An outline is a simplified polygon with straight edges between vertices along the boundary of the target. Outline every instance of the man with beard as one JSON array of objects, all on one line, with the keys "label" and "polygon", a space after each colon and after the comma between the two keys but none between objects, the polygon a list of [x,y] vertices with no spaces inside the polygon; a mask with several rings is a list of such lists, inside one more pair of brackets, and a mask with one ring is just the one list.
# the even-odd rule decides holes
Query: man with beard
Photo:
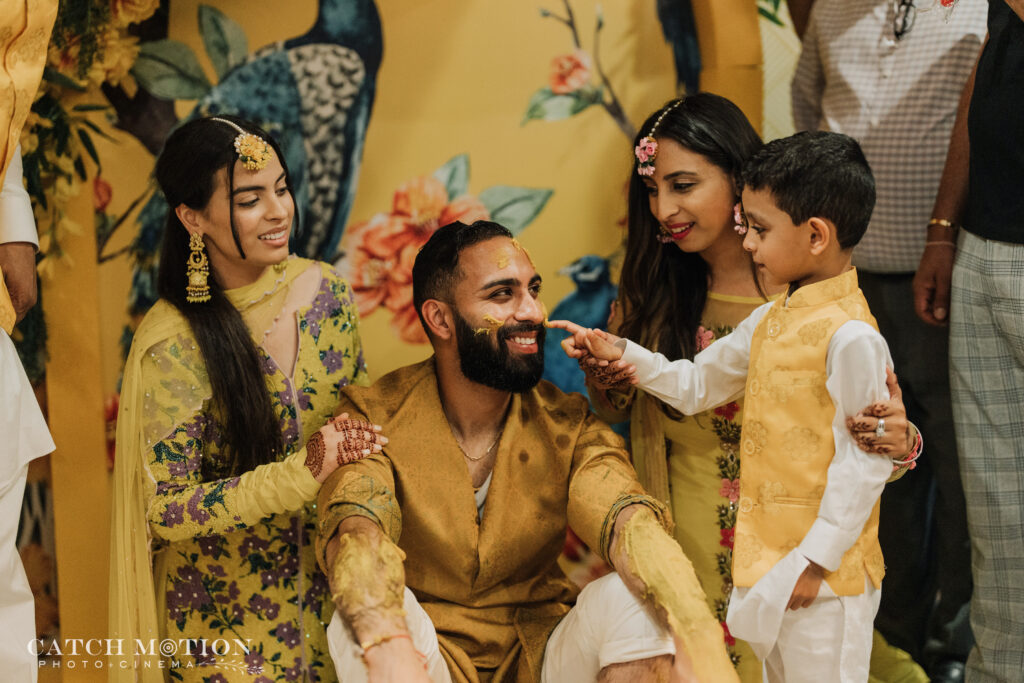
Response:
[{"label": "man with beard", "polygon": [[[709,611],[691,566],[666,530],[665,508],[641,489],[620,438],[587,410],[586,400],[541,381],[545,313],[539,298],[541,280],[528,256],[503,226],[482,220],[471,225],[456,223],[440,228],[420,251],[413,270],[413,301],[435,352],[432,359],[388,373],[371,388],[346,387],[339,410],[381,425],[390,442],[384,451],[338,469],[320,489],[318,555],[329,581],[337,612],[327,632],[331,651],[341,681],[463,681],[611,681],[666,680],[669,673],[710,682],[737,681],[723,644],[721,628]],[[579,596],[556,564],[568,524],[618,571],[588,585]]]}]

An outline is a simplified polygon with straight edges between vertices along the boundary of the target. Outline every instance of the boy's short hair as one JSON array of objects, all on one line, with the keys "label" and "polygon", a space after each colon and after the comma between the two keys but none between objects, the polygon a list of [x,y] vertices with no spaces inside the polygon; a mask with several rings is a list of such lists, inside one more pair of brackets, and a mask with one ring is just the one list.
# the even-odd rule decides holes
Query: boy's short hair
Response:
[{"label": "boy's short hair", "polygon": [[875,183],[870,167],[858,143],[849,136],[831,132],[802,132],[766,144],[746,162],[742,175],[744,189],[769,191],[778,207],[789,215],[794,224],[801,224],[813,217],[826,218],[836,226],[838,241],[842,249],[850,249],[859,242],[867,228],[875,202]]}]

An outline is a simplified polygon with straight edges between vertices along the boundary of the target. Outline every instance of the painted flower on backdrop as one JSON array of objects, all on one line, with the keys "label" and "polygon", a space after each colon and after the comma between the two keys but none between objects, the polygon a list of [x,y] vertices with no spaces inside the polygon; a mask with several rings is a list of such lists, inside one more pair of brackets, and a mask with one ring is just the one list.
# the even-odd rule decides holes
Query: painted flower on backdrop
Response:
[{"label": "painted flower on backdrop", "polygon": [[110,5],[111,13],[114,20],[119,26],[126,26],[131,23],[135,23],[143,20],[151,16],[160,4],[159,0],[111,0]]},{"label": "painted flower on backdrop", "polygon": [[[635,128],[627,116],[600,62],[599,42],[600,34],[604,26],[604,17],[599,5],[596,14],[592,54],[582,49],[577,21],[569,0],[563,0],[565,16],[544,8],[540,10],[541,17],[554,20],[566,26],[570,31],[574,48],[573,52],[555,57],[552,62],[547,87],[540,88],[531,96],[521,126],[532,120],[554,121],[569,118],[578,114],[594,105],[600,105],[610,116],[622,132],[631,140],[635,135]],[[598,83],[593,82],[596,74]]]},{"label": "painted flower on backdrop", "polygon": [[99,212],[105,211],[112,198],[113,190],[111,185],[98,173],[93,180],[93,201],[94,211]]},{"label": "painted flower on backdrop", "polygon": [[578,49],[572,53],[556,57],[552,62],[552,71],[549,78],[550,89],[554,94],[565,95],[578,91],[588,83],[591,77],[592,61],[589,55],[584,51]]},{"label": "painted flower on backdrop", "polygon": [[369,219],[346,227],[347,249],[335,265],[352,286],[360,316],[365,318],[382,306],[392,313],[392,327],[399,338],[408,343],[419,344],[428,342],[412,302],[412,267],[419,250],[439,227],[455,221],[470,223],[477,220],[490,219],[500,223],[516,235],[534,220],[550,198],[553,190],[504,186],[492,186],[475,195],[469,194],[469,158],[464,154],[453,158],[430,176],[420,176],[402,183],[394,192],[390,212],[376,214]]}]

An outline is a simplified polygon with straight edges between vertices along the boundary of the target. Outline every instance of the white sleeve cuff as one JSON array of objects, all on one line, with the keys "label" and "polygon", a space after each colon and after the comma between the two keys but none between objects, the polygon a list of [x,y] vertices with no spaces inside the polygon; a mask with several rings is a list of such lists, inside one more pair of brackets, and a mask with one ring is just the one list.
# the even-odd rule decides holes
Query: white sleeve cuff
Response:
[{"label": "white sleeve cuff", "polygon": [[856,541],[860,533],[851,533],[836,527],[823,518],[818,517],[799,545],[799,551],[808,559],[829,571],[838,571],[843,556]]},{"label": "white sleeve cuff", "polygon": [[38,234],[29,196],[23,185],[23,169],[19,144],[4,177],[3,185],[0,189],[0,243],[24,242],[34,244],[38,249]]}]

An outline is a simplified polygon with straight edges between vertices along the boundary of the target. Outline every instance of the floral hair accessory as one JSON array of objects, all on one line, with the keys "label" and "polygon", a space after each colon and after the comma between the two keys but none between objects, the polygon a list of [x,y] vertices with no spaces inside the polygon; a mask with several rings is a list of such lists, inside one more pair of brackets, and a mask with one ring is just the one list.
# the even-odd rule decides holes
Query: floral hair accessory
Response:
[{"label": "floral hair accessory", "polygon": [[210,119],[228,124],[239,133],[234,140],[234,147],[239,159],[246,169],[253,171],[263,170],[273,157],[273,151],[267,142],[257,135],[247,132],[235,123],[225,119],[215,117]]},{"label": "floral hair accessory", "polygon": [[645,136],[635,148],[634,153],[637,159],[638,163],[637,173],[644,176],[652,176],[655,170],[654,163],[657,153],[658,143],[652,136]]},{"label": "floral hair accessory", "polygon": [[734,213],[733,217],[735,223],[734,228],[737,233],[741,235],[746,235],[748,228],[745,222],[740,203],[738,201],[734,206]]},{"label": "floral hair accessory", "polygon": [[639,143],[633,150],[638,163],[636,172],[640,175],[649,177],[654,174],[654,162],[657,156],[658,146],[655,135],[660,124],[664,117],[683,102],[685,98],[680,98],[667,105],[655,121],[647,135],[640,139]]}]

